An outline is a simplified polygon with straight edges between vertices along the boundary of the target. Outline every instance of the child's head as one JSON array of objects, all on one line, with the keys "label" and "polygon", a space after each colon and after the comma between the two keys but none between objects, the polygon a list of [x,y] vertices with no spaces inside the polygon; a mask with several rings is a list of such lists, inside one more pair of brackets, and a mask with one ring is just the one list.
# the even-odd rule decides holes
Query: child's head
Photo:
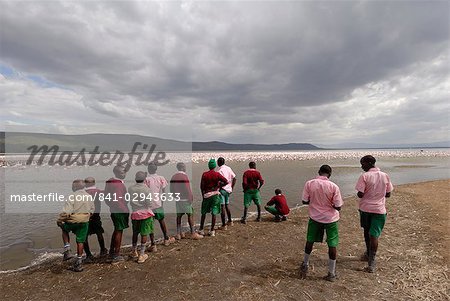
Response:
[{"label": "child's head", "polygon": [[275,189],[275,194],[278,195],[282,194],[282,193],[281,189],[277,189],[279,188]]},{"label": "child's head", "polygon": [[87,177],[86,179],[85,177],[84,183],[86,188],[90,187],[95,186],[95,178],[91,177]]},{"label": "child's head", "polygon": [[147,176],[147,173],[143,171],[138,171],[135,175],[135,179],[136,183],[143,183]]},{"label": "child's head", "polygon": [[322,165],[319,170],[318,172],[320,176],[325,176],[329,178],[331,176],[332,172],[332,168],[328,165]]},{"label": "child's head", "polygon": [[253,161],[249,163],[249,168],[254,169],[256,169],[256,163]]},{"label": "child's head", "polygon": [[217,163],[219,167],[225,164],[225,159],[223,157],[220,157],[217,159]]},{"label": "child's head", "polygon": [[185,163],[181,162],[180,162],[178,163],[177,163],[176,167],[178,171],[181,171],[186,172],[186,167]]},{"label": "child's head", "polygon": [[116,178],[121,179],[125,179],[126,175],[126,171],[124,166],[122,165],[117,165],[113,168],[113,172]]},{"label": "child's head", "polygon": [[74,191],[74,192],[78,190],[83,189],[85,187],[84,184],[84,180],[80,179],[75,179],[72,184],[72,191]]},{"label": "child's head", "polygon": [[362,157],[360,161],[361,167],[364,171],[368,171],[369,170],[375,166],[376,160],[373,156],[369,155],[365,155],[367,156]]},{"label": "child's head", "polygon": [[151,174],[155,174],[157,170],[158,167],[157,166],[154,162],[150,162],[147,167],[148,173]]},{"label": "child's head", "polygon": [[211,158],[208,163],[208,168],[211,170],[215,169],[217,165],[215,159]]}]

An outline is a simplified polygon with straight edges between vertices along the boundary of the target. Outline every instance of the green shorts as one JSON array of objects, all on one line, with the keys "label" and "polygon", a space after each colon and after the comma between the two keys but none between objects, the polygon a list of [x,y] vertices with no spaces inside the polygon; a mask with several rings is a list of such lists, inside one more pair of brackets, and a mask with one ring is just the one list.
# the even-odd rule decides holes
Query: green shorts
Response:
[{"label": "green shorts", "polygon": [[257,189],[251,189],[253,190],[248,190],[244,192],[244,207],[247,208],[250,206],[252,201],[256,204],[254,205],[260,205],[261,203],[261,198],[260,191]]},{"label": "green shorts", "polygon": [[154,215],[155,213],[154,218],[159,221],[160,221],[164,219],[165,217],[164,208],[162,207],[160,207],[153,210]]},{"label": "green shorts", "polygon": [[338,227],[338,222],[326,223],[321,223],[317,222],[310,218],[308,223],[307,236],[307,242],[322,242],[323,240],[324,232],[326,231],[327,238],[326,241],[329,247],[337,247],[339,242]]},{"label": "green shorts", "polygon": [[265,209],[270,213],[274,215],[282,215],[278,210],[278,209],[273,206],[266,206]]},{"label": "green shorts", "polygon": [[153,222],[153,217],[149,217],[149,218],[141,220],[132,220],[132,227],[133,233],[138,233],[142,236],[145,236],[154,233]]},{"label": "green shorts", "polygon": [[360,223],[361,227],[365,229],[369,229],[369,234],[374,237],[379,237],[381,234],[385,224],[386,220],[387,214],[382,214],[370,213],[364,212],[360,210]]},{"label": "green shorts", "polygon": [[89,235],[96,234],[100,234],[104,233],[104,229],[103,229],[101,220],[99,219],[94,219],[89,221],[88,234]]},{"label": "green shorts", "polygon": [[176,209],[177,215],[181,215],[186,214],[191,215],[195,212],[194,211],[192,204],[188,201],[179,201],[177,202],[176,203]]},{"label": "green shorts", "polygon": [[206,198],[203,199],[201,209],[201,214],[203,215],[207,213],[211,213],[213,215],[220,214],[221,212],[221,202],[222,198],[220,194],[217,194],[205,199]]},{"label": "green shorts", "polygon": [[83,243],[86,241],[88,233],[89,224],[90,223],[87,222],[83,223],[64,223],[62,227],[63,230],[67,232],[73,232],[76,236],[76,242],[79,243]]},{"label": "green shorts", "polygon": [[231,193],[230,193],[223,189],[220,190],[222,200],[221,201],[221,205],[226,205],[224,204],[228,205],[229,204],[230,196]]},{"label": "green shorts", "polygon": [[114,230],[117,231],[121,231],[129,227],[129,213],[111,213],[111,218],[114,226]]}]

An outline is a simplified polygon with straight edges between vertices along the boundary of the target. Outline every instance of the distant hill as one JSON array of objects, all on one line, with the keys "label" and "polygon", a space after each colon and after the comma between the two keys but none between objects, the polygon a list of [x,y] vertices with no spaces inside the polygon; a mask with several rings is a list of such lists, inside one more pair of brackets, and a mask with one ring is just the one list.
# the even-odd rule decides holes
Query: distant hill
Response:
[{"label": "distant hill", "polygon": [[417,148],[415,149],[422,148],[450,148],[450,141],[439,141],[441,142],[425,143],[403,144],[384,144],[362,143],[351,143],[353,142],[336,144],[323,145],[321,144],[317,146],[328,149],[400,149]]},{"label": "distant hill", "polygon": [[[302,150],[312,150],[321,149],[311,144],[303,143],[275,144],[233,144],[215,141],[209,142],[188,142],[152,137],[137,135],[115,134],[95,134],[73,135],[50,134],[34,133],[8,132],[0,132],[0,153],[29,153],[28,148],[33,145],[41,146],[46,145],[50,147],[57,144],[59,151],[78,151],[84,148],[88,151],[93,150],[95,146],[99,146],[100,151],[113,151],[117,150],[125,152],[130,152],[135,142],[139,142],[150,145],[156,144],[156,151],[250,151]],[[138,151],[142,151],[141,145]]]},{"label": "distant hill", "polygon": [[232,144],[221,142],[215,141],[210,142],[193,142],[193,151],[214,151],[218,150],[239,151],[271,151],[278,150],[316,150],[321,149],[314,145],[305,143],[274,144]]}]

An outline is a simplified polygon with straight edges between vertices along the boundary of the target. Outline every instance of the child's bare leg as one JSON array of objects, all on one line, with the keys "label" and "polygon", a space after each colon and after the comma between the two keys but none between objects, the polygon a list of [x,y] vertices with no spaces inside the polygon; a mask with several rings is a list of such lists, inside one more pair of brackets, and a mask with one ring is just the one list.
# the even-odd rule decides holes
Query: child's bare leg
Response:
[{"label": "child's bare leg", "polygon": [[102,233],[97,233],[96,236],[97,234],[97,239],[100,247],[101,253],[105,253],[106,250],[105,245],[104,238]]},{"label": "child's bare leg", "polygon": [[150,239],[151,245],[155,245],[154,234],[155,233],[152,233],[149,235]]},{"label": "child's bare leg", "polygon": [[147,235],[141,235],[141,239],[140,252],[139,252],[141,256],[145,254],[145,246],[147,242]]},{"label": "child's bare leg", "polygon": [[122,238],[122,235],[123,231],[119,230],[114,230],[113,235],[114,238],[113,247],[114,252],[113,253],[114,256],[118,256],[120,254],[120,250]]},{"label": "child's bare leg", "polygon": [[65,246],[68,244],[70,245],[70,238],[69,233],[63,230],[62,231],[62,236],[63,242]]},{"label": "child's bare leg", "polygon": [[194,221],[193,214],[188,214],[188,222],[190,229],[191,234],[195,233],[194,232]]},{"label": "child's bare leg", "polygon": [[181,235],[181,228],[182,214],[177,214],[176,224],[177,230],[177,235]]},{"label": "child's bare leg", "polygon": [[374,269],[375,265],[375,259],[378,247],[378,237],[370,236],[370,246],[369,255],[368,253],[369,258],[368,262],[369,266],[373,267]]},{"label": "child's bare leg", "polygon": [[366,253],[365,253],[367,256],[367,261],[368,259],[368,258],[370,250],[371,240],[369,232],[369,228],[364,228],[364,237],[366,248]]},{"label": "child's bare leg", "polygon": [[166,240],[170,239],[169,238],[167,234],[167,230],[166,225],[164,219],[164,218],[160,220],[159,221],[159,222],[161,229],[163,233],[164,239]]},{"label": "child's bare leg", "polygon": [[309,258],[311,253],[313,249],[314,242],[306,242],[305,249],[304,259],[303,264],[304,265],[308,266],[309,264]]},{"label": "child's bare leg", "polygon": [[202,214],[201,216],[200,229],[198,230],[202,231],[204,229],[204,225],[206,216],[206,214]]},{"label": "child's bare leg", "polygon": [[78,258],[81,258],[83,254],[84,243],[78,243],[77,241],[77,254]]},{"label": "child's bare leg", "polygon": [[334,260],[336,260],[337,254],[337,248],[335,247],[329,247],[329,253],[328,251],[329,257],[329,259]]},{"label": "child's bare leg", "polygon": [[111,236],[110,246],[109,255],[111,255],[111,256],[115,254],[115,248],[114,250],[115,241],[114,241],[116,236],[115,234],[115,230],[114,230]]},{"label": "child's bare leg", "polygon": [[222,225],[224,228],[226,224],[226,220],[225,217],[226,219],[225,213],[226,215],[225,210],[226,210],[225,207],[226,205],[225,204],[221,204],[221,217]]},{"label": "child's bare leg", "polygon": [[229,205],[227,204],[225,204],[226,213],[227,213],[228,222],[232,223],[230,222],[232,222],[231,212],[229,208]]},{"label": "child's bare leg", "polygon": [[139,232],[133,232],[132,237],[132,248],[133,256],[136,251],[137,253],[137,243]]},{"label": "child's bare leg", "polygon": [[86,240],[84,244],[84,250],[86,254],[86,257],[90,257],[93,256],[90,250],[88,239],[87,237]]},{"label": "child's bare leg", "polygon": [[216,216],[214,214],[210,214],[212,215],[211,222],[211,226],[210,231],[213,231],[215,226],[216,220]]},{"label": "child's bare leg", "polygon": [[255,205],[257,206],[257,221],[260,221],[261,217],[261,206],[259,204]]},{"label": "child's bare leg", "polygon": [[248,208],[246,207],[244,207],[244,211],[243,215],[242,220],[245,221],[247,217]]}]

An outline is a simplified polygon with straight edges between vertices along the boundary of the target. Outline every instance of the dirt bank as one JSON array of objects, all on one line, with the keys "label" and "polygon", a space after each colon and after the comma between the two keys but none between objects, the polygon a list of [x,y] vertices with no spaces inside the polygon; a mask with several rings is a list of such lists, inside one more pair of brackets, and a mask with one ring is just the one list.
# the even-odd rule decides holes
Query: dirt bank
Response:
[{"label": "dirt bank", "polygon": [[227,231],[217,231],[217,236],[197,241],[183,240],[167,247],[160,246],[157,253],[151,254],[149,260],[141,265],[131,261],[115,266],[104,263],[85,265],[85,272],[75,273],[67,270],[67,264],[56,261],[22,272],[0,275],[0,299],[5,300],[141,300],[337,300],[449,300],[449,228],[450,180],[430,182],[398,186],[388,201],[388,221],[380,241],[377,274],[368,274],[362,271],[364,263],[357,260],[364,248],[362,232],[359,226],[356,198],[348,198],[341,213],[340,232],[337,269],[339,280],[333,284],[320,279],[326,274],[327,256],[326,244],[317,244],[311,258],[312,270],[307,280],[298,280],[298,267],[303,255],[307,217],[307,209],[303,208],[292,213],[288,222],[274,223],[266,216],[262,223],[250,222],[246,225],[236,224]]}]

